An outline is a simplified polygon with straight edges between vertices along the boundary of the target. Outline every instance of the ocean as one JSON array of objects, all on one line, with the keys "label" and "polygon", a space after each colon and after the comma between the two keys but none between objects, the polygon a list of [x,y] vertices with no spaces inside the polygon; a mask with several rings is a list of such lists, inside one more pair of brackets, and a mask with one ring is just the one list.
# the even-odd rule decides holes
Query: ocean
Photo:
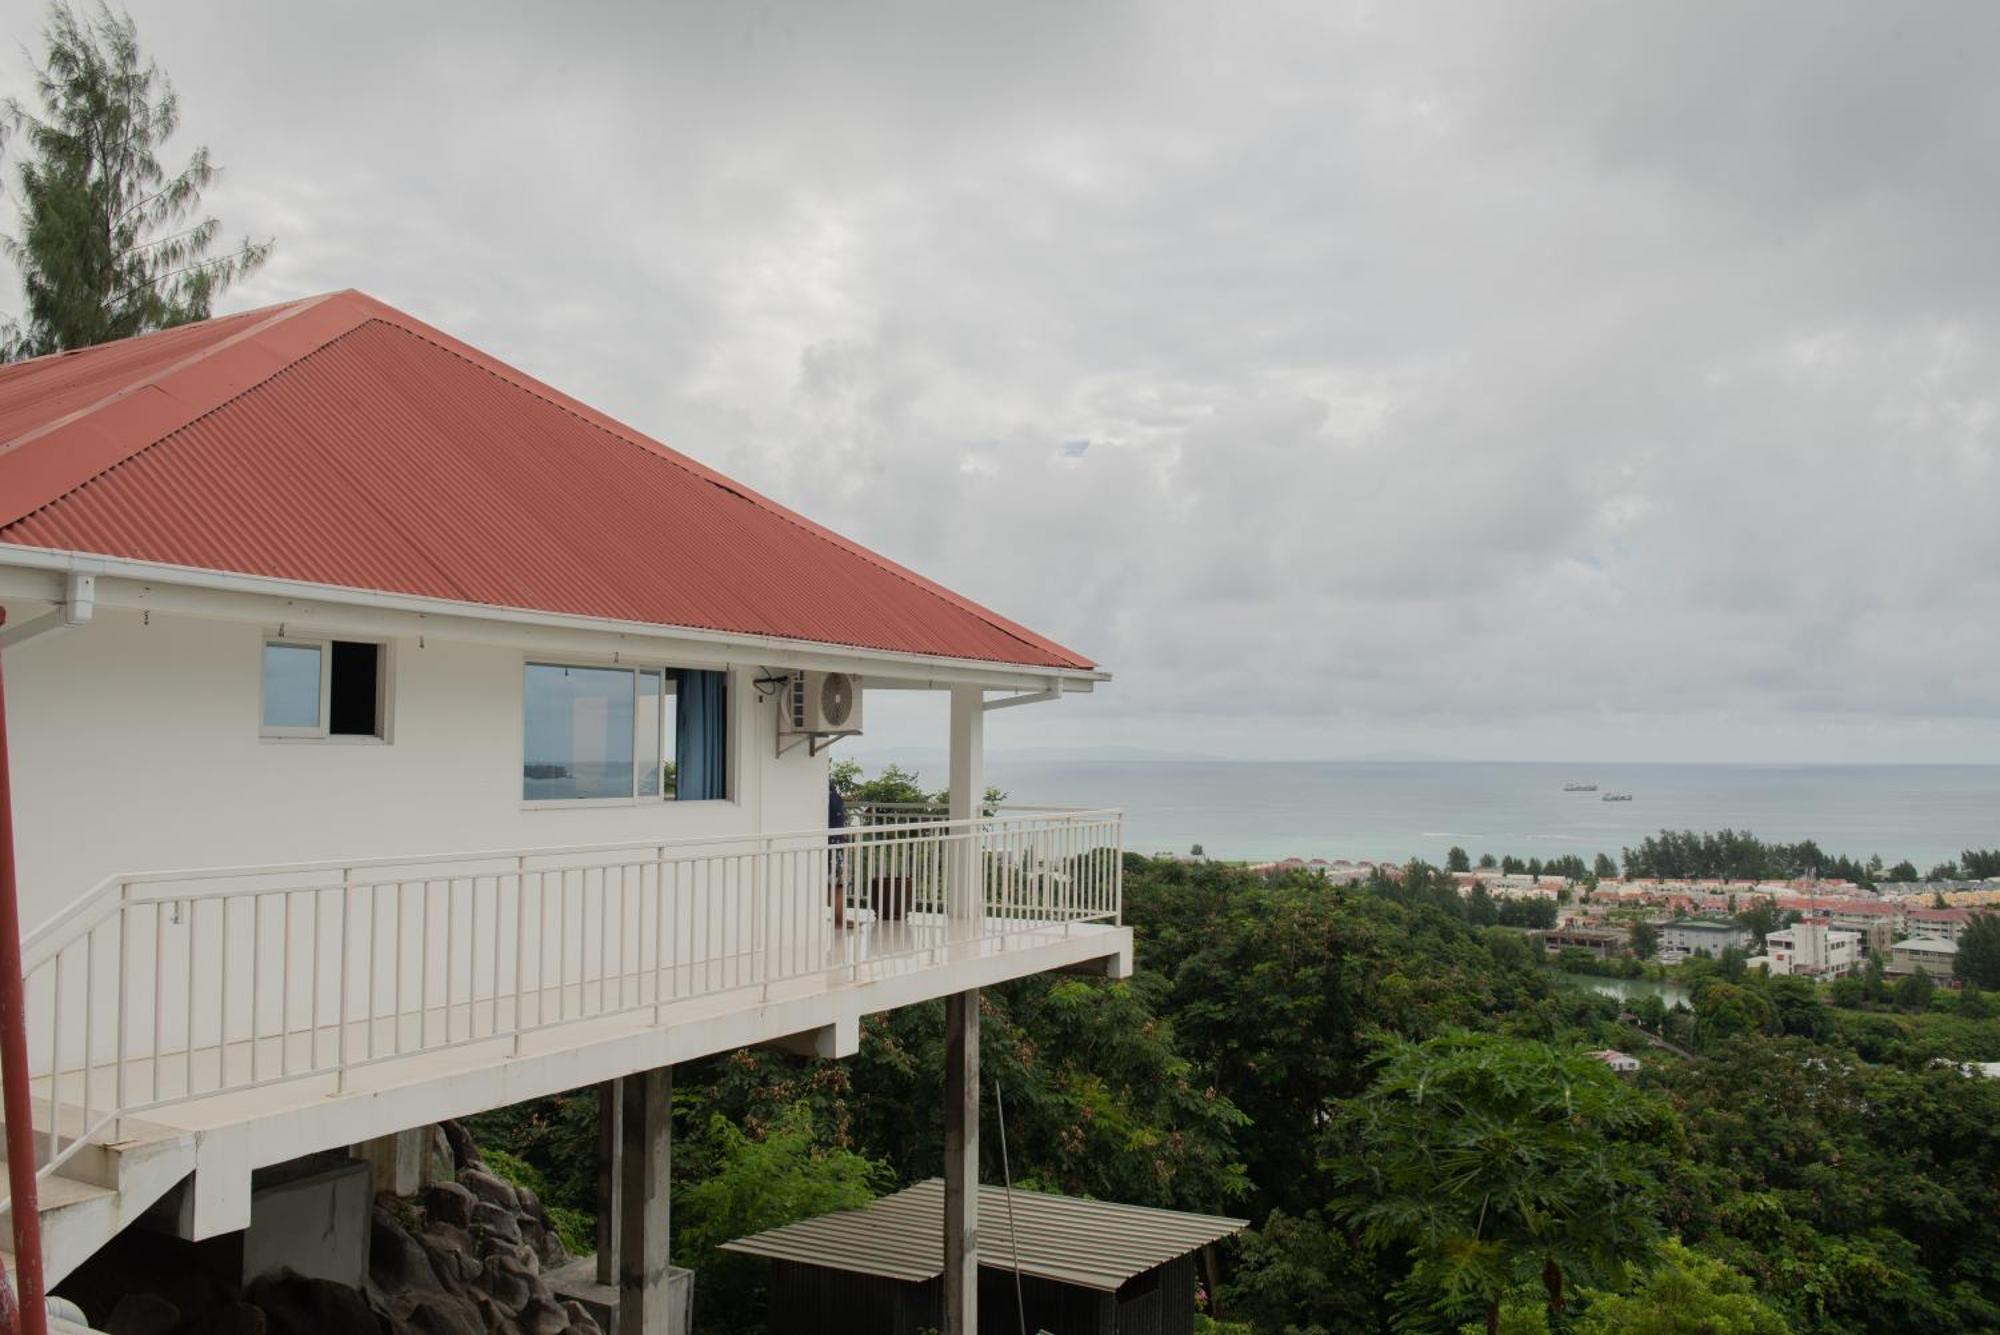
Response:
[{"label": "ocean", "polygon": [[[1211,857],[1261,860],[1288,856],[1441,862],[1453,844],[1479,854],[1532,856],[1612,854],[1663,828],[1709,830],[1731,827],[1773,841],[1815,840],[1828,853],[1912,860],[1922,870],[1957,857],[1963,849],[2000,847],[2000,766],[1905,766],[1617,765],[1518,763],[1346,763],[1170,761],[1062,762],[1010,760],[998,754],[987,761],[988,780],[1018,802],[1121,807],[1126,813],[1126,846],[1136,852],[1185,852],[1198,842]],[[1597,793],[1564,793],[1563,784],[1598,783]],[[1606,791],[1630,792],[1630,803],[1602,803]]]}]

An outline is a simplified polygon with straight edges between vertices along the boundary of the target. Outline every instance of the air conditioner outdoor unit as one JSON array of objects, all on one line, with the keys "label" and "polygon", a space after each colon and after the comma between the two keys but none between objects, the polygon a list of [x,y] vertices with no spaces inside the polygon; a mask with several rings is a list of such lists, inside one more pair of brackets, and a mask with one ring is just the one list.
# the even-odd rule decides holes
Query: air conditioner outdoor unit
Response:
[{"label": "air conditioner outdoor unit", "polygon": [[862,688],[860,678],[852,673],[798,671],[792,674],[789,690],[784,700],[785,709],[781,732],[822,736],[860,733],[862,726]]}]

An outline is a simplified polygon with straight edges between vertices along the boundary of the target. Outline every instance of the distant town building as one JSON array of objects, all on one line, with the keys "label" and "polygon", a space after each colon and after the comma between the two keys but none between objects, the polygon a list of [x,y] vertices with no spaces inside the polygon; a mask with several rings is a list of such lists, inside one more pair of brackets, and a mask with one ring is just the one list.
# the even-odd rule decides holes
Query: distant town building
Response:
[{"label": "distant town building", "polygon": [[1766,938],[1768,968],[1773,975],[1830,978],[1846,976],[1856,968],[1860,959],[1861,933],[1831,927],[1822,922],[1801,922],[1791,928],[1770,933]]},{"label": "distant town building", "polygon": [[1719,957],[1726,948],[1746,948],[1752,939],[1748,929],[1734,922],[1691,919],[1678,919],[1662,925],[1659,956],[1664,963],[1677,963],[1699,953],[1705,953],[1710,957]]},{"label": "distant town building", "polygon": [[1910,974],[1920,969],[1934,978],[1951,978],[1955,976],[1956,942],[1936,937],[1915,937],[1897,942],[1893,946],[1887,972],[1894,974]]},{"label": "distant town building", "polygon": [[1906,929],[1910,935],[1950,940],[1955,944],[1960,941],[1973,916],[1969,910],[1962,908],[1911,908],[1904,914]]},{"label": "distant town building", "polygon": [[1623,955],[1630,947],[1630,930],[1610,926],[1602,927],[1568,926],[1534,933],[1540,938],[1545,953],[1553,955],[1570,948],[1586,950],[1599,959],[1612,959]]},{"label": "distant town building", "polygon": [[1615,1072],[1624,1075],[1636,1073],[1641,1065],[1637,1058],[1618,1050],[1606,1049],[1589,1052],[1587,1055],[1606,1064]]}]

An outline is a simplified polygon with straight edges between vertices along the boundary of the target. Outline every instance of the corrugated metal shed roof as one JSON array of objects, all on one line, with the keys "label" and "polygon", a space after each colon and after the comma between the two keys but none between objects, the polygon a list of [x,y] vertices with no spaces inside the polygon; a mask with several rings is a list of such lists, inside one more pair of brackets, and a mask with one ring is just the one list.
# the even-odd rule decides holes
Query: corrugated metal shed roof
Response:
[{"label": "corrugated metal shed roof", "polygon": [[1090,669],[1089,660],[820,526],[429,326],[358,292],[343,292],[0,369],[0,542],[492,606],[1038,667]]},{"label": "corrugated metal shed roof", "polygon": [[[1114,1292],[1130,1278],[1246,1227],[1248,1220],[1179,1212],[1020,1190],[1012,1191],[1014,1228],[1009,1225],[1008,1192],[1000,1186],[979,1186],[977,1231],[982,1266],[1010,1270],[1015,1262],[1014,1227],[1019,1227],[1019,1265],[1023,1273],[1104,1292]],[[932,1179],[854,1210],[831,1213],[726,1243],[723,1250],[921,1283],[943,1273],[943,1180]]]}]

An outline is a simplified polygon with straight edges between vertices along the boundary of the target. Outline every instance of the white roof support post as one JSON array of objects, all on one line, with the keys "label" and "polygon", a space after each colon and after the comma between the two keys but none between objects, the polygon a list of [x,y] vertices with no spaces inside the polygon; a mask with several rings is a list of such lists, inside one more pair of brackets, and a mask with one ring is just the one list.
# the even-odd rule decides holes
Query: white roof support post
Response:
[{"label": "white roof support post", "polygon": [[[953,686],[950,699],[949,818],[955,822],[974,822],[981,814],[985,789],[983,762],[984,689],[977,686]],[[978,925],[983,901],[983,875],[982,832],[973,823],[954,826],[956,843],[947,890],[948,913],[955,922]]]}]

